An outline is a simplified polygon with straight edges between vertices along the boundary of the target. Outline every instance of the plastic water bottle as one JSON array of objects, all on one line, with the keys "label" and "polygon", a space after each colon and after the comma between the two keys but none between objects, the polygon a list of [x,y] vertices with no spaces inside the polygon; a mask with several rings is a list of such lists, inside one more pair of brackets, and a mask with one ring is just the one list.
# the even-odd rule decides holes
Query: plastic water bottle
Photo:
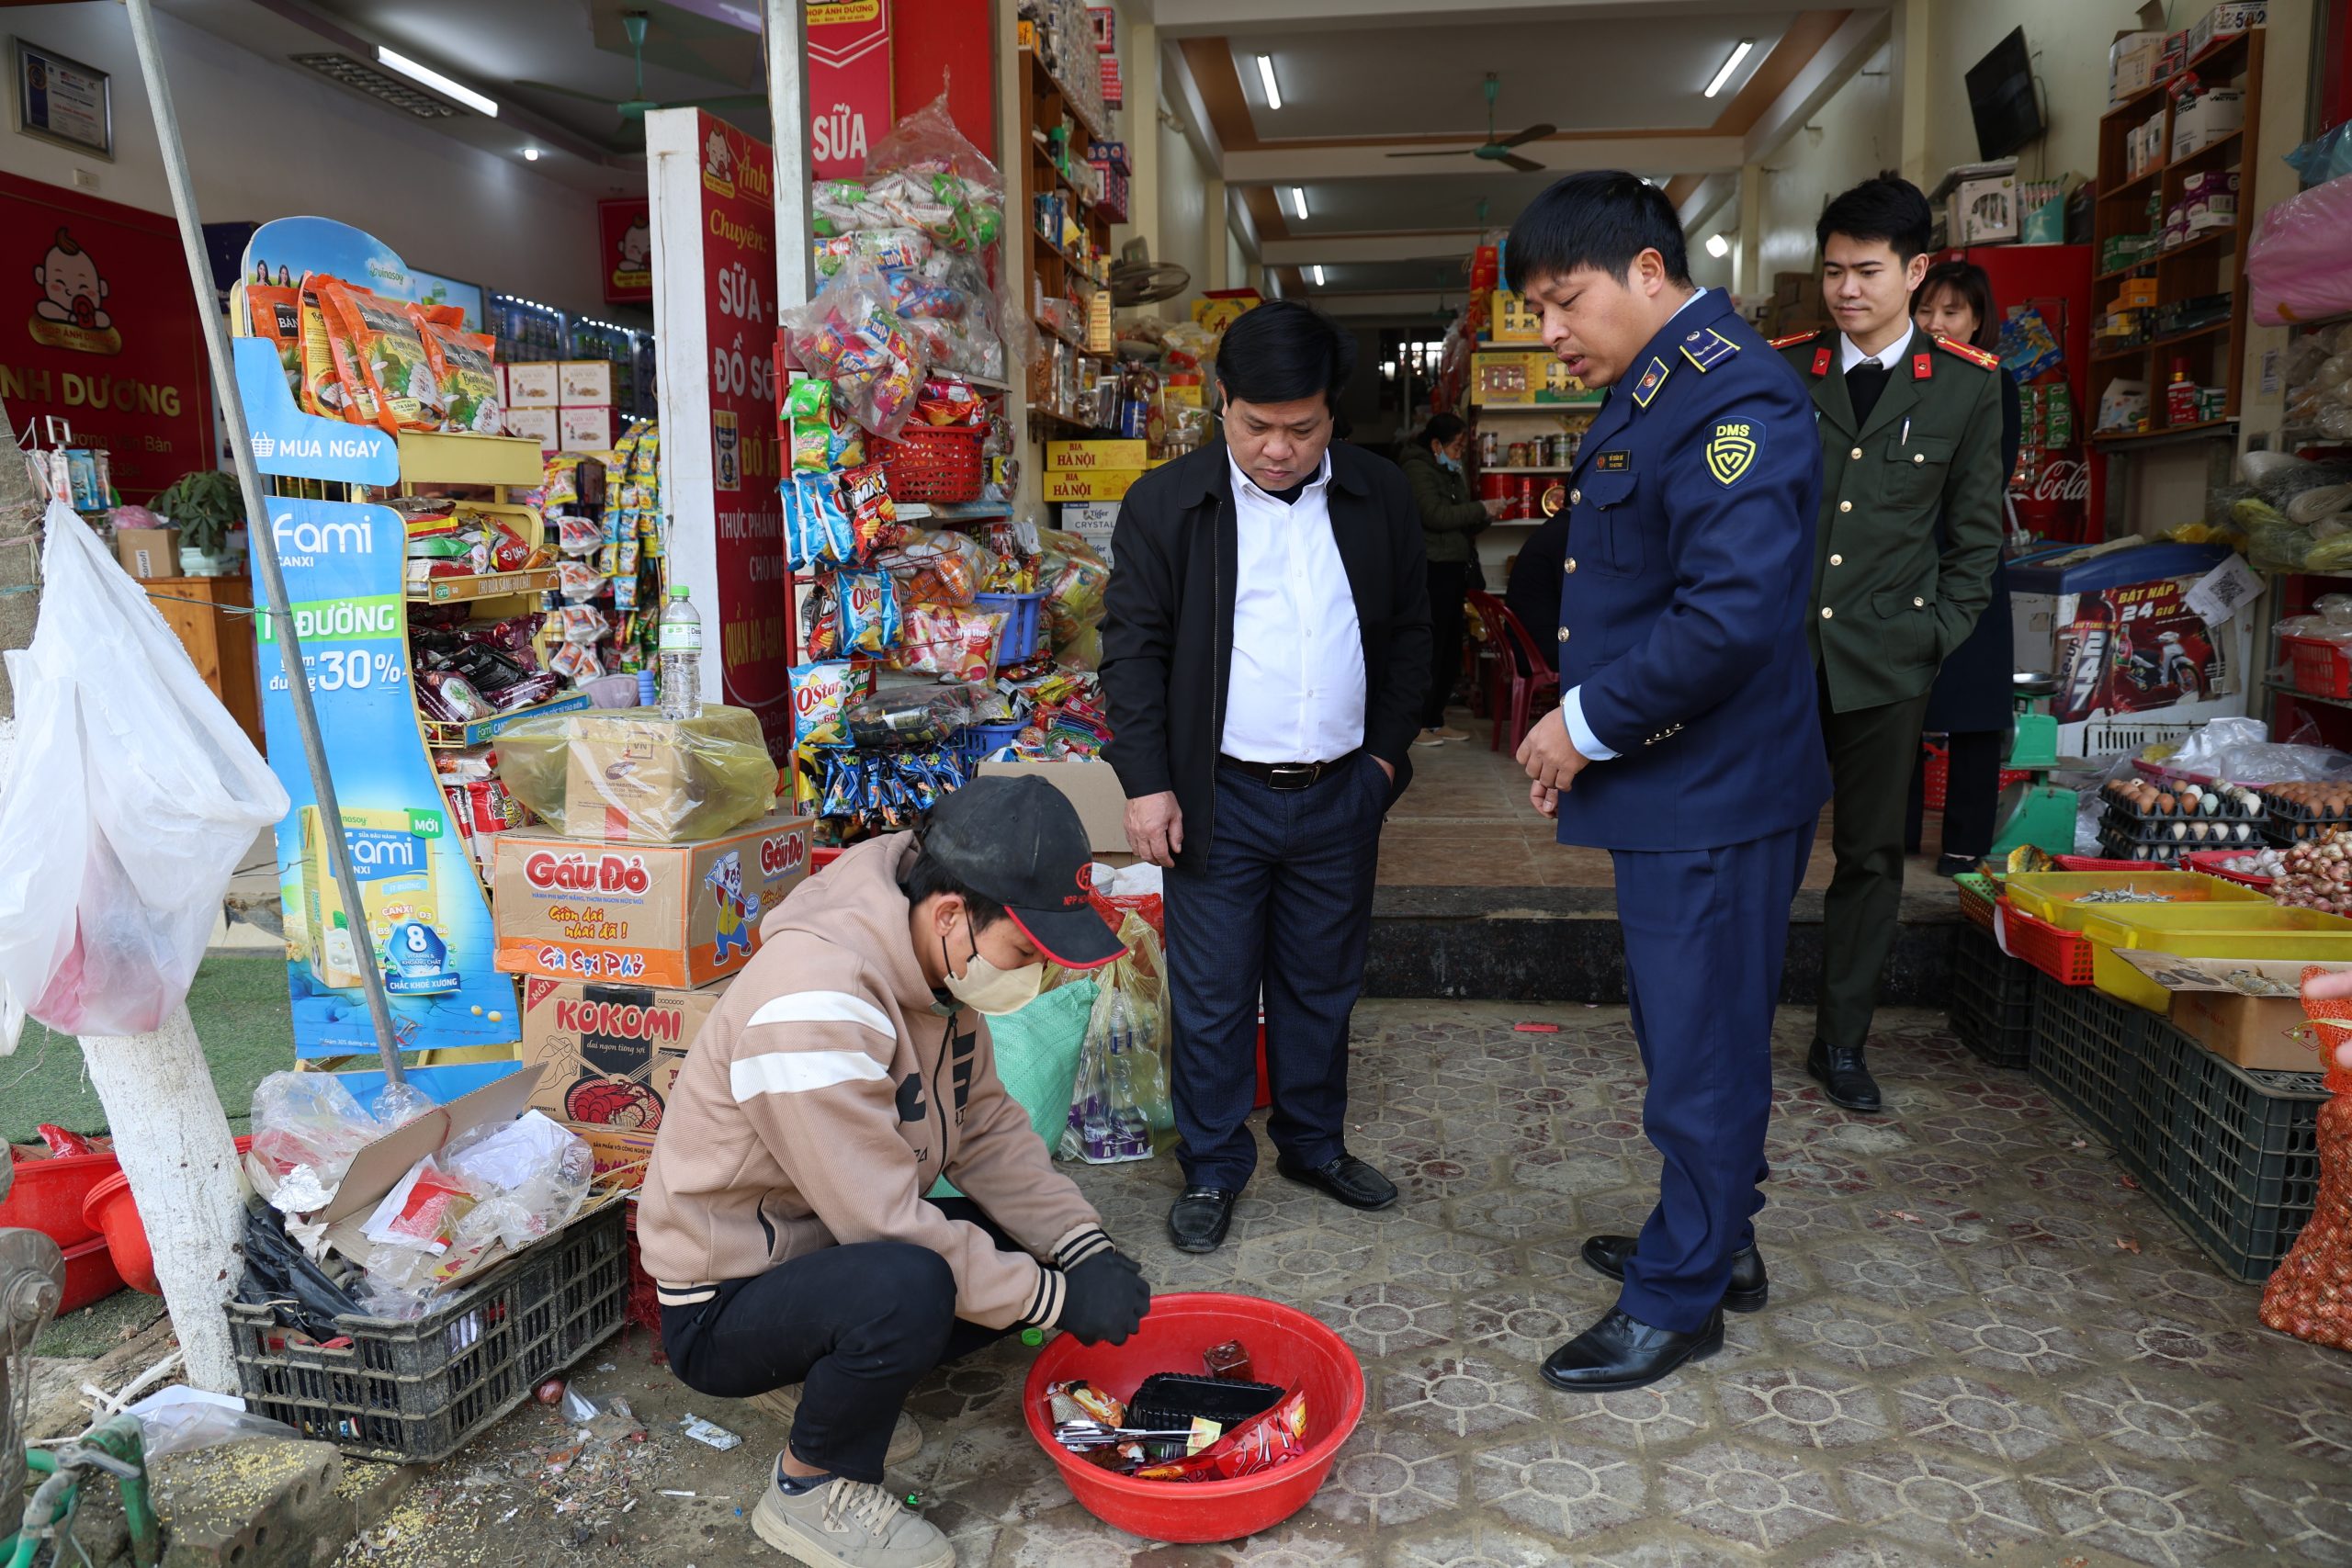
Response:
[{"label": "plastic water bottle", "polygon": [[673,586],[659,624],[660,700],[663,716],[671,720],[698,717],[703,708],[699,687],[699,660],[702,648],[702,622],[690,602],[688,587]]}]

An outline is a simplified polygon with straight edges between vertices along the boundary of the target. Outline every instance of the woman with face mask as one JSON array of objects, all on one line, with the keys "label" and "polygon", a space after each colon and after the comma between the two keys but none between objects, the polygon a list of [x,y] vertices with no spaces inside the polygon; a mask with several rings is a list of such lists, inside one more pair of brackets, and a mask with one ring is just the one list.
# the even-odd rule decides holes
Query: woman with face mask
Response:
[{"label": "woman with face mask", "polygon": [[1472,498],[1464,468],[1470,435],[1462,418],[1451,413],[1439,413],[1409,442],[1399,461],[1408,481],[1423,527],[1432,635],[1432,673],[1417,746],[1466,739],[1466,733],[1445,725],[1445,709],[1461,671],[1464,639],[1465,590],[1473,584],[1476,537],[1509,503],[1501,500],[1482,502]]},{"label": "woman with face mask", "polygon": [[[922,1436],[901,1410],[908,1390],[937,1366],[1019,1329],[1061,1327],[1086,1344],[1125,1342],[1150,1309],[1150,1291],[998,1079],[985,1017],[1017,1011],[1039,994],[1046,962],[1083,970],[1108,964],[1124,950],[1087,901],[1091,850],[1074,807],[1041,778],[978,778],[939,802],[921,829],[861,842],[793,891],[761,927],[762,943],[698,1036],[673,1087],[642,1191],[639,1233],[646,1269],[656,1280],[665,1352],[681,1381],[706,1396],[752,1399],[790,1428],[751,1523],[763,1540],[802,1563],[949,1568],[955,1553],[944,1535],[881,1484],[885,1466],[912,1458]],[[944,1174],[966,1197],[926,1197]]]}]

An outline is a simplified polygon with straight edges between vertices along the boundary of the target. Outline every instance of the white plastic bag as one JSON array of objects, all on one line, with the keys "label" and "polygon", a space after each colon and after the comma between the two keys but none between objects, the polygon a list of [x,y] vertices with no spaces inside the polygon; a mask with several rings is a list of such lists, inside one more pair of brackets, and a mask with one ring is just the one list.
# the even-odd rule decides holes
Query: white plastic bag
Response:
[{"label": "white plastic bag", "polygon": [[228,880],[261,829],[283,818],[289,800],[260,755],[198,674],[178,640],[143,593],[72,509],[52,501],[46,517],[42,603],[32,647],[6,654],[18,716],[13,776],[0,805],[0,1055],[12,1051],[28,1015],[66,1034],[126,1035],[153,1031],[184,998],[220,912]]}]

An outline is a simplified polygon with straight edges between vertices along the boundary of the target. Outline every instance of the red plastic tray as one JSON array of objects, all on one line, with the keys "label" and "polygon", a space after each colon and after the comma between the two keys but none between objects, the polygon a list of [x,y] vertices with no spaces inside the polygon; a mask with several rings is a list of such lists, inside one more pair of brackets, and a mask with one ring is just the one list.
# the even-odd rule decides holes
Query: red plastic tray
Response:
[{"label": "red plastic tray", "polygon": [[83,1217],[83,1202],[89,1191],[119,1170],[119,1157],[110,1151],[93,1154],[19,1161],[15,1164],[12,1190],[0,1204],[0,1227],[34,1229],[45,1234],[62,1249],[71,1249],[98,1234]]},{"label": "red plastic tray", "polygon": [[1998,901],[2008,952],[2064,985],[2085,987],[2093,984],[2094,944],[2080,933],[2064,931],[2018,909],[2005,895]]},{"label": "red plastic tray", "polygon": [[2245,855],[2247,849],[2230,850],[2193,852],[2184,856],[2181,863],[2184,869],[2191,870],[2256,889],[2268,889],[2276,879],[2267,876],[2224,870],[2223,863]]}]

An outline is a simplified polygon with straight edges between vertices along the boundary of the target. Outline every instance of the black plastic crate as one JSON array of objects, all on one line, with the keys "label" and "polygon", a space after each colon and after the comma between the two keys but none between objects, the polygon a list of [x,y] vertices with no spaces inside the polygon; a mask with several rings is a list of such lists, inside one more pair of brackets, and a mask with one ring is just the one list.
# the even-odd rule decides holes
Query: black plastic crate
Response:
[{"label": "black plastic crate", "polygon": [[2320,1074],[2254,1070],[2237,1067],[2164,1020],[2151,1019],[2143,1032],[2142,1068],[2132,1091],[2142,1134],[2123,1151],[2126,1164],[2188,1235],[2232,1277],[2246,1283],[2265,1280],[2284,1257],[2313,1211],[2319,1177],[2316,1117],[2328,1097]]},{"label": "black plastic crate", "polygon": [[2037,971],[2034,976],[2030,1073],[2059,1104],[2105,1144],[2120,1147],[2131,1132],[2134,1114],[2132,1092],[2140,1066],[2138,1056],[2143,1022],[2154,1017],[2090,986],[2065,986]]},{"label": "black plastic crate", "polygon": [[627,1203],[612,1200],[458,1290],[445,1304],[413,1321],[338,1316],[348,1348],[315,1346],[277,1322],[267,1308],[234,1302],[227,1304],[242,1388],[250,1409],[355,1454],[408,1463],[445,1459],[530,1395],[539,1380],[571,1364],[621,1325],[629,1286],[623,1228]]},{"label": "black plastic crate", "polygon": [[1954,1035],[1976,1056],[1996,1067],[2026,1067],[2031,1059],[2033,1038],[2033,986],[2038,973],[2030,965],[2003,953],[1993,938],[1973,925],[1963,925],[1957,933],[1951,956],[1948,1015]]}]

